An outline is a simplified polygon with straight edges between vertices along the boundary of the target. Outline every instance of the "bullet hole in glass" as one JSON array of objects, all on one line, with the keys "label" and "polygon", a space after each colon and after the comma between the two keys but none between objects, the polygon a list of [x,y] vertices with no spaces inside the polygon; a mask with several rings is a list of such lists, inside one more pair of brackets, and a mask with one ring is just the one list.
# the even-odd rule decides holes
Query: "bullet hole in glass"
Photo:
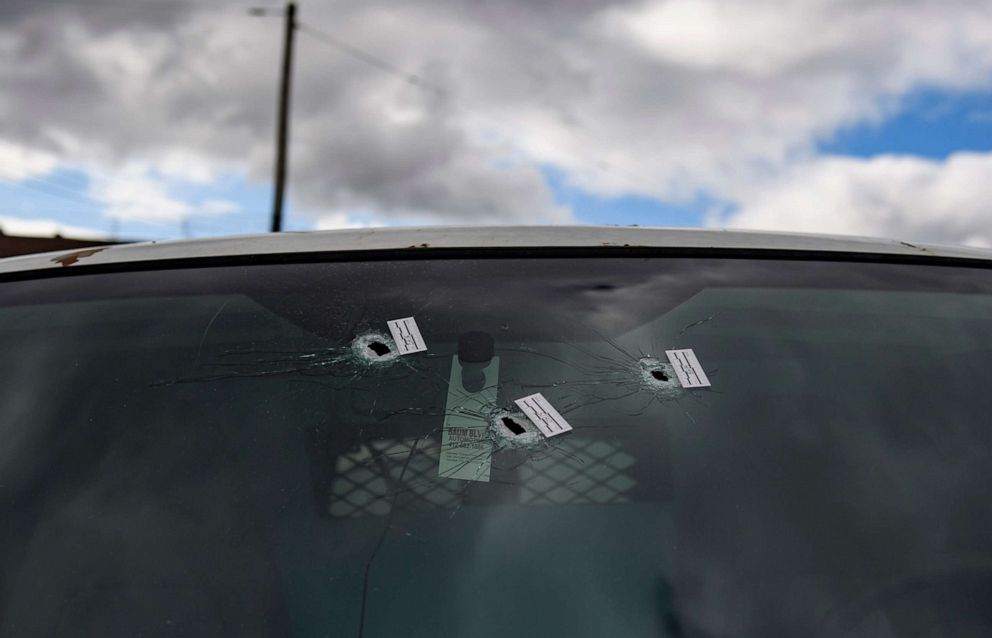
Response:
[{"label": "bullet hole in glass", "polygon": [[390,348],[385,344],[381,342],[377,341],[372,341],[366,346],[378,356],[384,356],[390,352]]},{"label": "bullet hole in glass", "polygon": [[515,435],[520,435],[526,432],[525,428],[519,423],[510,417],[502,417],[501,421],[505,427]]}]

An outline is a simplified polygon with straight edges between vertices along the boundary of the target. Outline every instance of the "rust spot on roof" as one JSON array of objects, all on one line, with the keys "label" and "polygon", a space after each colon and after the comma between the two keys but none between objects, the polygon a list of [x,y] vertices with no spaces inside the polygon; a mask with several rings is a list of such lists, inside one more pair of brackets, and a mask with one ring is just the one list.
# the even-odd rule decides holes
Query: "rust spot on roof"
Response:
[{"label": "rust spot on roof", "polygon": [[97,247],[78,251],[50,259],[54,263],[58,263],[65,267],[73,265],[80,259],[93,255],[106,249],[106,247]]},{"label": "rust spot on roof", "polygon": [[924,247],[905,241],[898,242],[903,245],[920,251],[926,253],[931,253],[931,251]]}]

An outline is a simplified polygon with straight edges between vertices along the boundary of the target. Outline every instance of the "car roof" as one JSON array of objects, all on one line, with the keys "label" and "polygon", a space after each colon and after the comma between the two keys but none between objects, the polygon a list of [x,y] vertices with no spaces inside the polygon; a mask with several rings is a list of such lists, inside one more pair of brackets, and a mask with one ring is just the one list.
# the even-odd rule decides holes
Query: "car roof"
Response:
[{"label": "car roof", "polygon": [[290,255],[411,251],[443,251],[447,249],[616,249],[629,248],[656,249],[698,253],[727,251],[808,253],[826,256],[859,255],[992,261],[992,251],[974,248],[930,246],[902,241],[855,237],[708,229],[682,229],[598,226],[549,226],[477,227],[374,228],[304,232],[289,232],[215,238],[126,244],[0,259],[0,275],[57,269],[72,266],[80,268],[186,260]]}]

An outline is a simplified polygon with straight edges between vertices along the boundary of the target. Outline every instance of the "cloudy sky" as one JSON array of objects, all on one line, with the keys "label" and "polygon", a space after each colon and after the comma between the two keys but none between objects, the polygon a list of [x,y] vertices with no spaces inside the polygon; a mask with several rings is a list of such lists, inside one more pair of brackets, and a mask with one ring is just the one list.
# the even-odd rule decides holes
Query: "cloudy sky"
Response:
[{"label": "cloudy sky", "polygon": [[[937,243],[992,246],[992,0],[423,0],[302,0],[297,45],[290,169],[290,230],[365,225],[590,223],[732,227],[873,235]],[[249,16],[252,5],[279,9],[279,5],[232,0],[1,0],[0,27],[0,224],[7,233],[100,234],[152,239],[266,231],[268,224],[277,76],[281,36],[281,18]]]}]

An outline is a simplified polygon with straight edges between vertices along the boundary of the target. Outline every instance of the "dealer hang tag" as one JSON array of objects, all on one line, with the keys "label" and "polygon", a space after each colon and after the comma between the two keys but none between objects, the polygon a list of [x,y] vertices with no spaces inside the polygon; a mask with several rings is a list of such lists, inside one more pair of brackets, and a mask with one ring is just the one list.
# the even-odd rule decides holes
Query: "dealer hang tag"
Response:
[{"label": "dealer hang tag", "polygon": [[464,369],[456,355],[452,357],[452,364],[442,432],[442,443],[439,456],[438,477],[485,482],[490,481],[491,459],[493,452],[492,441],[489,435],[489,422],[487,416],[496,402],[499,377],[499,357],[495,357],[480,371],[483,376],[481,387],[475,391],[466,389],[463,375]]}]

